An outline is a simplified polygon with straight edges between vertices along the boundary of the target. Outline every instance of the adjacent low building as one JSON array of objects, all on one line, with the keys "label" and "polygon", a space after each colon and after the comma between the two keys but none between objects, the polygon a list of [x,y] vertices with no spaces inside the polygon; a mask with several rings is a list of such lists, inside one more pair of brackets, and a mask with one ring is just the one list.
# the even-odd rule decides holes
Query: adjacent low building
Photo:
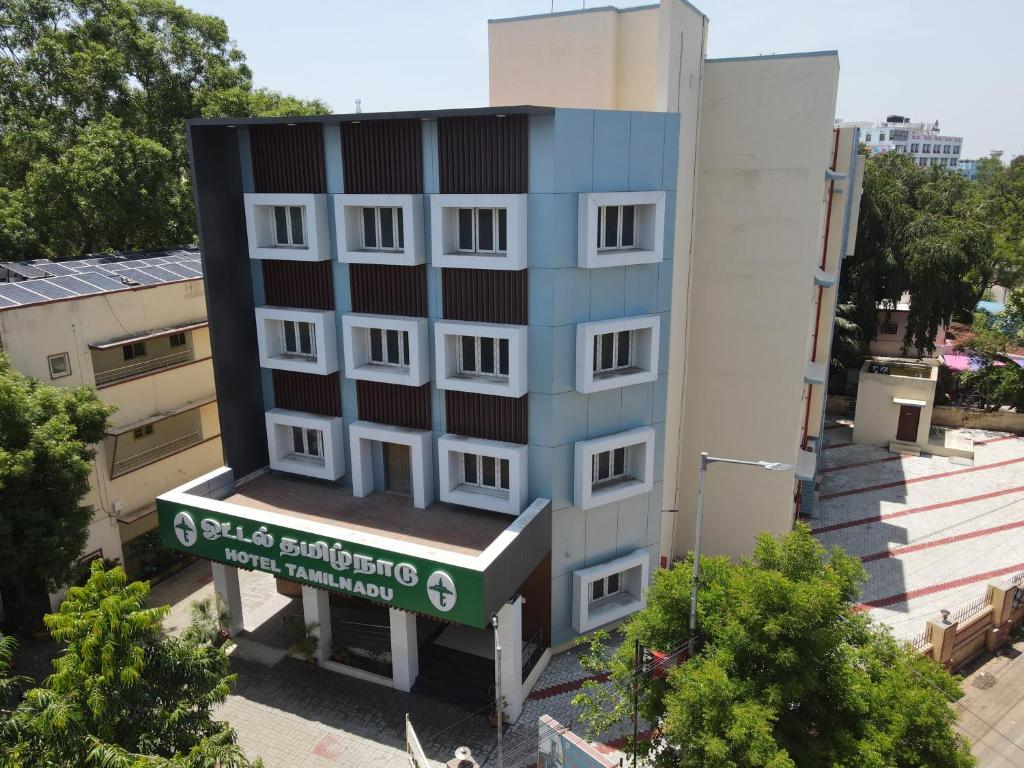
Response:
[{"label": "adjacent low building", "polygon": [[132,576],[148,576],[161,564],[156,536],[156,495],[222,465],[220,430],[200,255],[195,247],[167,251],[118,254],[58,262],[40,261],[0,263],[0,342],[13,367],[24,374],[57,386],[93,386],[101,400],[116,407],[106,438],[98,445],[90,492],[85,500],[96,512],[82,559],[107,558],[123,562]]},{"label": "adjacent low building", "polygon": [[[252,626],[239,589],[238,568],[259,570],[279,578],[282,592],[300,593],[306,621],[318,623],[322,666],[407,690],[448,689],[453,668],[463,670],[466,696],[475,696],[473,671],[493,663],[494,623],[505,650],[499,670],[510,716],[515,717],[549,650],[638,610],[661,548],[663,446],[667,392],[679,114],[662,112],[607,112],[539,107],[279,119],[192,121],[189,132],[218,384],[231,394],[220,405],[227,467],[159,497],[160,526],[166,546],[211,559],[217,592],[227,601],[235,632]],[[387,671],[368,672],[358,656],[369,650],[368,625]],[[485,701],[494,673],[479,673]]]},{"label": "adjacent low building", "polygon": [[929,438],[938,372],[936,361],[921,360],[917,361],[900,358],[871,357],[864,362],[859,375],[853,437],[854,442],[881,446],[896,451],[930,451]]}]

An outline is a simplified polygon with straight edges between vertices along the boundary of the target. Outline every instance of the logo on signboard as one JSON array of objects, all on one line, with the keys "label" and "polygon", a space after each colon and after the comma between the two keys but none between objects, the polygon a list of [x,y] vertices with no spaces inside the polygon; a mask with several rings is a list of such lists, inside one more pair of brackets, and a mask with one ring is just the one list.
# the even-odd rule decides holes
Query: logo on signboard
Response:
[{"label": "logo on signboard", "polygon": [[196,543],[198,537],[195,523],[190,514],[184,511],[180,511],[175,517],[173,526],[176,538],[184,546],[189,547]]},{"label": "logo on signboard", "polygon": [[454,582],[448,574],[442,571],[435,571],[427,580],[427,585],[428,596],[434,607],[443,612],[448,612],[454,607],[457,600],[457,593]]}]

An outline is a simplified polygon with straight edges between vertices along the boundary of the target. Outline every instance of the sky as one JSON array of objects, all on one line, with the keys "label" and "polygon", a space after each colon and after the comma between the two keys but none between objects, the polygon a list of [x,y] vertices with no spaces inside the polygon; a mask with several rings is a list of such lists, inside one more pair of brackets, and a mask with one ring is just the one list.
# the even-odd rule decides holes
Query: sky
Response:
[{"label": "sky", "polygon": [[[1024,152],[1024,40],[1024,1],[1020,0],[712,0],[692,0],[709,17],[708,56],[721,57],[838,49],[841,69],[836,117],[846,120],[877,121],[889,114],[903,114],[915,121],[939,121],[942,134],[964,136],[962,157],[986,156],[991,149],[1005,150],[1004,160]],[[246,54],[257,85],[327,102],[336,113],[353,112],[358,97],[364,111],[473,107],[488,105],[487,19],[579,9],[581,0],[290,0],[178,0],[190,8],[225,18],[231,35]],[[644,5],[643,0],[588,0],[589,7]]]}]

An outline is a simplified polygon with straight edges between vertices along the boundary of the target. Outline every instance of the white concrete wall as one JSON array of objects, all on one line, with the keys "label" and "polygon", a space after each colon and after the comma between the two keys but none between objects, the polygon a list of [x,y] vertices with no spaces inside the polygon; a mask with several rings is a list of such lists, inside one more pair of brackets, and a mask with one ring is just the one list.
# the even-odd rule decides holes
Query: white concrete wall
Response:
[{"label": "white concrete wall", "polygon": [[926,405],[921,410],[916,443],[922,448],[927,448],[934,404],[937,370],[933,368],[931,378],[915,378],[906,376],[875,374],[862,370],[859,379],[853,437],[853,442],[883,446],[896,439],[901,406],[893,402],[894,398],[924,401]]}]

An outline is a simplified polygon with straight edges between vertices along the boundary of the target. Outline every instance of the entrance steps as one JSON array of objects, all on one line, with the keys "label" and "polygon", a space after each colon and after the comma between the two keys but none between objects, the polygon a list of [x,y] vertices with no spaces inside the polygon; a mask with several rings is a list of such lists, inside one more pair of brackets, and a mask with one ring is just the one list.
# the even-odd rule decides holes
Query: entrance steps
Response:
[{"label": "entrance steps", "polygon": [[890,440],[888,447],[888,451],[892,453],[911,456],[921,456],[921,450],[919,446],[915,443],[898,440]]},{"label": "entrance steps", "polygon": [[494,700],[495,669],[493,660],[434,644],[420,648],[419,673],[411,692],[460,706],[472,710],[482,709]]}]

